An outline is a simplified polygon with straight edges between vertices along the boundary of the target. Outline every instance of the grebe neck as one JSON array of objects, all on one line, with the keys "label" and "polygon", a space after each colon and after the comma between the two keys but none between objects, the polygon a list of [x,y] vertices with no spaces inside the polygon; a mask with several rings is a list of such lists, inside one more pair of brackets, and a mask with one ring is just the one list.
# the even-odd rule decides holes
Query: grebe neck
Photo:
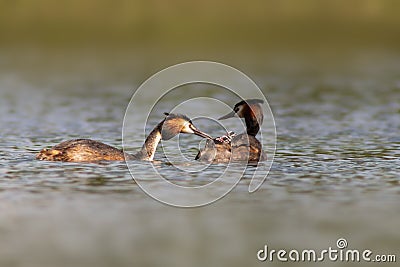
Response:
[{"label": "grebe neck", "polygon": [[256,136],[260,128],[259,122],[258,121],[256,117],[250,116],[246,116],[245,119],[246,127],[248,136],[249,135]]},{"label": "grebe neck", "polygon": [[152,161],[154,157],[156,149],[158,145],[162,138],[161,132],[162,126],[164,121],[162,121],[153,129],[146,139],[144,144],[139,152],[133,155],[134,157],[139,159],[144,160]]}]

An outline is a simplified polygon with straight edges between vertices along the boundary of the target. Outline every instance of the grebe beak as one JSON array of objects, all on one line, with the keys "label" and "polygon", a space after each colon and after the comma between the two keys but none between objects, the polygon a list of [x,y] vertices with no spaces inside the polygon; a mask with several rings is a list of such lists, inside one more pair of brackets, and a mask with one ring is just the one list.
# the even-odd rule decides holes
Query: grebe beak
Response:
[{"label": "grebe beak", "polygon": [[214,139],[211,136],[197,129],[195,126],[191,125],[190,126],[190,127],[194,134],[204,138],[210,139]]},{"label": "grebe beak", "polygon": [[218,119],[218,120],[222,120],[234,117],[236,115],[235,111],[233,111],[219,118]]}]

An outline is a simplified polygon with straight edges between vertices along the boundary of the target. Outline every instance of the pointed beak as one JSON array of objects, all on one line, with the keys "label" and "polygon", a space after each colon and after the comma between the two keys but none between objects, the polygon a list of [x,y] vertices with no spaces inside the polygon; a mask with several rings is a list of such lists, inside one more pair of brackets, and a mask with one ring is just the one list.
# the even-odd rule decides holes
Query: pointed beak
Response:
[{"label": "pointed beak", "polygon": [[193,125],[189,128],[191,128],[194,134],[204,138],[210,139],[214,139],[211,136],[199,130],[195,127]]},{"label": "pointed beak", "polygon": [[218,119],[218,120],[222,120],[234,117],[236,115],[235,111],[233,111],[219,118]]}]

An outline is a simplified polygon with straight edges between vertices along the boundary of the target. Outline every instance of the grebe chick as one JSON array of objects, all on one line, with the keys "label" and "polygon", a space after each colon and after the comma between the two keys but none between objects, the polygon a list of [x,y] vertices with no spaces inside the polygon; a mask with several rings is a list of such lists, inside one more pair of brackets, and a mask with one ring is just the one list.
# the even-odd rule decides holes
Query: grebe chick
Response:
[{"label": "grebe chick", "polygon": [[221,142],[221,136],[212,140],[207,140],[205,147],[201,150],[200,150],[195,159],[198,160],[207,161],[217,163],[221,162],[238,161],[257,162],[267,160],[266,154],[262,150],[262,146],[259,140],[255,137],[259,131],[263,120],[263,113],[261,104],[265,101],[258,99],[248,99],[240,102],[235,105],[232,112],[218,119],[221,120],[231,118],[237,115],[240,118],[244,118],[246,126],[246,133],[235,135],[230,132],[228,132],[227,138],[222,138],[222,140],[228,140]]},{"label": "grebe chick", "polygon": [[151,132],[147,137],[140,151],[135,154],[128,154],[119,149],[97,141],[88,139],[78,139],[65,141],[49,149],[43,149],[36,155],[36,159],[42,160],[55,161],[80,162],[89,162],[105,160],[109,161],[130,160],[139,160],[152,161],[158,144],[162,140],[168,140],[180,133],[194,134],[204,138],[212,139],[209,135],[197,129],[193,124],[189,118],[181,114],[174,114],[164,113],[166,116]]}]

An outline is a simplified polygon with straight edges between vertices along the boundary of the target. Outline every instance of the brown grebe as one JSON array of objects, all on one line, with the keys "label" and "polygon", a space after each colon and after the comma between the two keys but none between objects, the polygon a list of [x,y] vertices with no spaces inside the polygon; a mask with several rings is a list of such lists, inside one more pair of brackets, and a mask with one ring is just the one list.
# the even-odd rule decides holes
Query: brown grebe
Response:
[{"label": "brown grebe", "polygon": [[140,151],[135,154],[128,154],[119,149],[97,141],[88,139],[78,139],[65,141],[49,149],[43,149],[36,155],[36,159],[42,160],[55,161],[82,162],[89,162],[107,160],[107,161],[130,160],[141,160],[152,161],[158,144],[162,140],[168,140],[180,133],[194,134],[204,138],[213,139],[209,135],[197,129],[193,124],[189,118],[181,114],[173,114],[165,113],[166,117],[153,129],[146,139],[145,142]]},{"label": "brown grebe", "polygon": [[246,129],[246,133],[235,135],[230,131],[226,136],[216,138],[211,140],[207,140],[205,147],[201,150],[200,150],[195,159],[198,160],[213,162],[217,163],[220,162],[239,161],[256,162],[267,160],[266,154],[262,150],[262,146],[259,140],[255,137],[259,131],[263,120],[263,113],[261,104],[265,101],[258,99],[248,99],[240,102],[235,105],[232,112],[218,119],[222,120],[234,117],[236,115],[241,118],[245,118]]}]

